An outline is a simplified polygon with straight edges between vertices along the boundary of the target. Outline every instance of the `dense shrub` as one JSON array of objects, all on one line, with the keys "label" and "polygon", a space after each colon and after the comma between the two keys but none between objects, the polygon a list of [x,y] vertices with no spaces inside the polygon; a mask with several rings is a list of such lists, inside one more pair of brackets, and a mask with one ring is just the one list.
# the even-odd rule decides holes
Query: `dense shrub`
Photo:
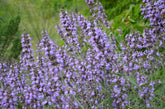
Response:
[{"label": "dense shrub", "polygon": [[0,57],[1,57],[0,61],[5,60],[7,60],[5,61],[15,58],[13,59],[17,59],[18,58],[21,51],[21,45],[20,40],[21,42],[21,37],[19,37],[18,32],[19,25],[20,23],[20,19],[21,19],[19,15],[15,17],[10,19],[9,22],[7,22],[2,18],[0,21],[1,22],[0,25]]},{"label": "dense shrub", "polygon": [[35,58],[30,40],[31,40],[30,36],[26,31],[22,35],[22,52],[20,57],[20,61],[14,64],[2,63],[0,65],[0,73],[1,71],[0,79],[1,83],[0,94],[0,104],[2,108],[14,108],[18,107],[27,108],[64,108],[68,109],[73,108],[115,108],[127,108],[131,107],[133,108],[148,107],[147,108],[161,105],[163,108],[164,106],[161,99],[156,101],[154,99],[161,96],[155,92],[163,85],[162,81],[163,76],[158,78],[153,78],[153,75],[160,72],[164,73],[165,63],[164,43],[165,37],[164,26],[164,8],[165,3],[163,0],[153,1],[144,1],[145,5],[141,7],[144,18],[149,18],[151,28],[145,29],[143,33],[133,32],[125,36],[125,39],[120,43],[117,42],[113,34],[107,34],[111,31],[110,26],[101,3],[95,3],[94,0],[86,0],[86,2],[90,8],[92,15],[90,19],[86,19],[83,15],[74,13],[70,14],[66,11],[62,10],[60,13],[60,24],[56,26],[64,44],[63,46],[59,46],[52,41],[45,30],[42,31],[43,37],[38,47],[37,52],[38,53],[37,58]]}]

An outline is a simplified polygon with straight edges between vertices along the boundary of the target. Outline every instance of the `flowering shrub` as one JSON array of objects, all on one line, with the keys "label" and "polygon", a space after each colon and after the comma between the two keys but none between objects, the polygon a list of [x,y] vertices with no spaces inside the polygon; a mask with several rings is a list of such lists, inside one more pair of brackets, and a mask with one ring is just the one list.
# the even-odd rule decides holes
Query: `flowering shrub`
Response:
[{"label": "flowering shrub", "polygon": [[[1,83],[0,92],[0,104],[2,108],[16,108],[20,106],[23,108],[63,108],[67,109],[88,108],[114,108],[118,109],[123,108],[127,108],[132,105],[140,106],[144,104],[148,107],[153,107],[152,102],[157,95],[154,93],[155,89],[162,82],[158,79],[153,79],[151,78],[157,69],[165,69],[164,44],[165,37],[164,26],[164,2],[163,0],[154,1],[156,2],[144,0],[145,5],[142,8],[142,13],[144,17],[149,19],[151,28],[145,29],[143,34],[136,32],[126,35],[124,40],[119,44],[113,35],[108,35],[105,30],[110,30],[110,23],[106,20],[106,16],[103,8],[100,3],[95,3],[94,0],[86,0],[92,14],[91,19],[86,19],[82,14],[78,15],[74,13],[70,14],[67,12],[62,10],[60,13],[60,25],[56,26],[61,37],[65,44],[61,47],[56,44],[49,38],[48,34],[44,29],[42,32],[43,37],[38,47],[37,51],[38,55],[34,58],[32,46],[30,42],[31,39],[29,34],[25,31],[22,35],[22,53],[20,57],[20,62],[12,64],[2,63],[0,65],[0,73],[1,71],[0,79]],[[154,105],[159,104],[157,101]]]}]

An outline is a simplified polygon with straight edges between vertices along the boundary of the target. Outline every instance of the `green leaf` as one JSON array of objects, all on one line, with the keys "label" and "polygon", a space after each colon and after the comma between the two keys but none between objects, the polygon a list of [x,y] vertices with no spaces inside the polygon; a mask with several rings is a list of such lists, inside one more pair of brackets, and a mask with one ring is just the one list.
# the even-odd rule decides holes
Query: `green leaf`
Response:
[{"label": "green leaf", "polygon": [[141,85],[141,88],[147,85],[149,85],[149,83],[144,83],[146,84]]},{"label": "green leaf", "polygon": [[81,109],[85,109],[84,108],[80,103],[75,97],[75,96],[72,95],[75,100],[76,100],[79,105]]},{"label": "green leaf", "polygon": [[23,95],[23,93],[20,93],[15,96],[17,97]]},{"label": "green leaf", "polygon": [[[1,81],[0,81],[3,86],[4,86],[4,83]],[[0,87],[1,89],[1,85]]]},{"label": "green leaf", "polygon": [[126,76],[126,79],[133,84],[137,86],[138,86],[138,85],[135,79],[129,76]]},{"label": "green leaf", "polygon": [[127,19],[132,23],[135,23],[136,21],[130,18]]},{"label": "green leaf", "polygon": [[17,100],[18,105],[16,105],[17,109],[22,109],[23,104],[22,104],[18,101]]},{"label": "green leaf", "polygon": [[165,84],[163,83],[159,84],[155,89],[154,92],[155,92],[163,88]]},{"label": "green leaf", "polygon": [[109,101],[109,98],[106,99],[100,103],[97,107],[97,109],[99,109],[105,102]]},{"label": "green leaf", "polygon": [[117,76],[122,77],[124,75],[117,73],[112,73]]},{"label": "green leaf", "polygon": [[19,80],[21,78],[23,71],[22,71],[19,76]]},{"label": "green leaf", "polygon": [[0,20],[4,22],[2,23],[6,23],[7,22],[3,19],[4,18],[0,16]]}]

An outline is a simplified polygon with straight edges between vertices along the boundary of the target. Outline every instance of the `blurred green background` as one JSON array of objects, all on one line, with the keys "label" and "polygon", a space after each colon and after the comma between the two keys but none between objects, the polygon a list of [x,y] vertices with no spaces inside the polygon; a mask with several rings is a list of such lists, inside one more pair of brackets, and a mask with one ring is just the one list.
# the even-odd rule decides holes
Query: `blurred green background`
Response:
[{"label": "blurred green background", "polygon": [[[42,37],[41,32],[44,26],[52,40],[57,43],[60,39],[60,38],[55,27],[56,25],[60,23],[59,16],[60,9],[63,9],[68,11],[69,12],[74,12],[78,13],[79,12],[83,14],[86,18],[90,18],[89,8],[85,2],[85,0],[0,0],[0,47],[1,59],[9,60],[10,59],[18,59],[21,50],[21,46],[20,42],[21,38],[21,35],[23,32],[24,27],[30,35],[32,39],[32,44],[35,50],[36,48],[36,44],[39,43]],[[143,2],[140,0],[96,0],[101,2],[103,6],[108,17],[108,19],[111,23],[111,31],[116,37],[119,41],[123,39],[125,35],[134,30],[141,32],[142,32],[145,27],[146,27],[144,22],[143,17],[140,12],[140,6]],[[122,32],[118,31],[118,29],[122,29]],[[118,37],[119,34],[121,34],[121,37]]]}]

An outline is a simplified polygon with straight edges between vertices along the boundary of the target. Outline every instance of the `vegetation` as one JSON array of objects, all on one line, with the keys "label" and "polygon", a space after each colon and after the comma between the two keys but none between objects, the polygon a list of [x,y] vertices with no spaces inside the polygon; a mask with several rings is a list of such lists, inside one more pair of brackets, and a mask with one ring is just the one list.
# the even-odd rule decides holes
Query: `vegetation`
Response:
[{"label": "vegetation", "polygon": [[[115,108],[119,109],[138,108],[148,108],[161,109],[165,107],[165,57],[165,21],[165,2],[162,0],[143,0],[143,2],[139,0],[111,0],[95,0],[63,0],[59,1],[45,0],[40,1],[28,0],[24,1],[12,0],[8,1],[0,0],[0,5],[5,4],[1,7],[0,18],[0,54],[2,62],[0,62],[0,108],[55,108],[76,109],[80,108],[84,109],[93,108]],[[5,7],[9,7],[7,12]]]}]

